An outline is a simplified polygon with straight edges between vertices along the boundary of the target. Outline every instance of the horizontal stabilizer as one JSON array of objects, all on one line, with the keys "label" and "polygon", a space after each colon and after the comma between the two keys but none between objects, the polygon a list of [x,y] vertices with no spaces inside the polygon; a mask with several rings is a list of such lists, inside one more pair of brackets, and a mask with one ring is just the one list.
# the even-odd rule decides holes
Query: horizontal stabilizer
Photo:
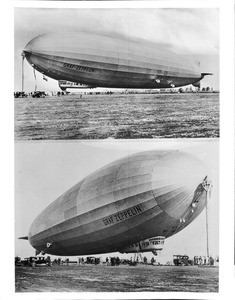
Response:
[{"label": "horizontal stabilizer", "polygon": [[28,236],[23,236],[25,237],[19,237],[18,239],[28,240]]},{"label": "horizontal stabilizer", "polygon": [[201,73],[201,74],[203,77],[209,75],[213,75],[213,73]]}]

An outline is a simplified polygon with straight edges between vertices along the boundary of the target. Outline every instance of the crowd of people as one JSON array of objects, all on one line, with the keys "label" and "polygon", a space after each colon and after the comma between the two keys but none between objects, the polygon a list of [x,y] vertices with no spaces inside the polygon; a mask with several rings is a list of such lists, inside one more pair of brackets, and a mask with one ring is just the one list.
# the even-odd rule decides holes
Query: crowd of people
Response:
[{"label": "crowd of people", "polygon": [[211,256],[194,256],[194,265],[213,265],[216,263],[214,262],[218,262],[218,258],[215,259]]}]

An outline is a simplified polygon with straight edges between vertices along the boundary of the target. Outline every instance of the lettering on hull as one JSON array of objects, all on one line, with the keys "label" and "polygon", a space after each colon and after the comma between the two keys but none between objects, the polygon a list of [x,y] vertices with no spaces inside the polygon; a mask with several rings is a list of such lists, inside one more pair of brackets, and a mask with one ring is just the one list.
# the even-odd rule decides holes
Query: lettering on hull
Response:
[{"label": "lettering on hull", "polygon": [[67,63],[65,63],[64,62],[63,67],[71,69],[83,71],[88,72],[94,72],[95,70],[95,69],[88,67],[76,65]]},{"label": "lettering on hull", "polygon": [[105,226],[107,226],[115,224],[130,218],[134,217],[134,216],[142,213],[143,212],[140,206],[141,205],[138,205],[131,208],[125,210],[113,215],[107,217],[103,219],[103,222]]}]

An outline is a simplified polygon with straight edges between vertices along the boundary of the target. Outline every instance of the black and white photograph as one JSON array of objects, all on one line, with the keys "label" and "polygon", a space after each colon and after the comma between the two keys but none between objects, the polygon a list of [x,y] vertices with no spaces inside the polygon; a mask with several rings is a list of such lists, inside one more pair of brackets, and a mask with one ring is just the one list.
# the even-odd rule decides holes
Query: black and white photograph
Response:
[{"label": "black and white photograph", "polygon": [[15,207],[16,247],[16,292],[58,291],[83,292],[141,292],[145,291],[162,292],[218,292],[219,260],[219,144],[217,140],[202,142],[166,141],[125,142],[61,143],[17,143],[15,148],[16,152],[16,203]]},{"label": "black and white photograph", "polygon": [[219,292],[219,139],[220,135],[219,116],[219,8],[93,8],[85,9],[21,7],[14,9],[15,71],[14,101],[15,113],[15,292],[120,292]]},{"label": "black and white photograph", "polygon": [[182,138],[216,138],[220,137],[219,122],[219,10],[215,8],[157,8],[151,9],[125,8],[87,9],[15,8],[15,140],[66,140],[97,139]]},{"label": "black and white photograph", "polygon": [[5,282],[3,289],[9,291],[10,298],[51,299],[194,299],[220,300],[235,295],[234,250],[234,206],[234,116],[234,31],[229,30],[234,21],[232,0],[226,3],[221,0],[186,1],[182,0],[130,1],[19,1],[6,4],[9,8],[2,19],[8,19],[1,27],[6,31],[2,37],[3,47],[2,63],[7,65],[7,71],[1,70],[5,80],[1,80],[3,92],[2,101],[10,105],[10,113],[2,106],[3,122],[2,148],[7,153],[3,155],[4,177],[11,173],[10,186],[3,182],[2,217],[2,258]]}]

